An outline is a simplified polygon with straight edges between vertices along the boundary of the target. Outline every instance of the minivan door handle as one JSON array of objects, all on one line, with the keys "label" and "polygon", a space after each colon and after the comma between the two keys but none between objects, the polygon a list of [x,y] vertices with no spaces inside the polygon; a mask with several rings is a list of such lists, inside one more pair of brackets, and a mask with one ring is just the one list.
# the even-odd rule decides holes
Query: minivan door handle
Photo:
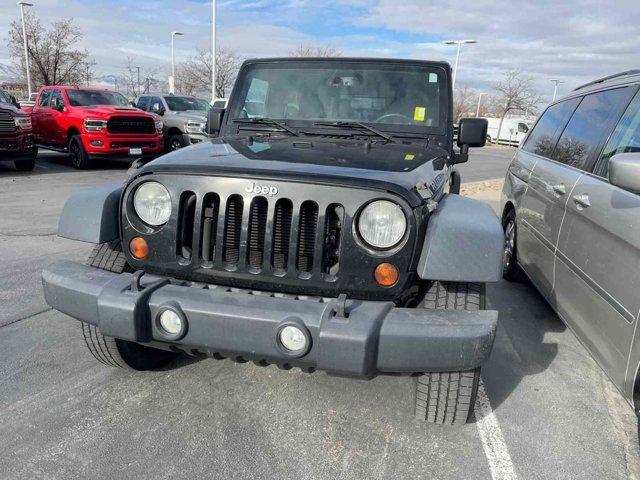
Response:
[{"label": "minivan door handle", "polygon": [[559,195],[565,195],[566,193],[566,188],[564,184],[557,184],[552,187],[555,193]]},{"label": "minivan door handle", "polygon": [[586,194],[579,194],[572,197],[574,202],[578,207],[579,208],[587,208],[591,206],[589,199],[589,196]]}]

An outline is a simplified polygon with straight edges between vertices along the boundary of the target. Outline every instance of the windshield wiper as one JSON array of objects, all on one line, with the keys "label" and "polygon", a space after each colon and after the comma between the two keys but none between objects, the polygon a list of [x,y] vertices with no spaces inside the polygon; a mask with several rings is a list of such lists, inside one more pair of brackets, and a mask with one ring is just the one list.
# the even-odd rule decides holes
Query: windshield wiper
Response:
[{"label": "windshield wiper", "polygon": [[342,128],[351,129],[355,129],[360,128],[368,131],[391,142],[396,142],[396,139],[391,135],[383,132],[375,128],[363,123],[354,121],[337,121],[335,122],[314,122],[314,126],[332,126]]},{"label": "windshield wiper", "polygon": [[298,132],[282,122],[270,118],[260,117],[253,118],[237,118],[232,120],[232,122],[237,123],[259,124],[268,125],[273,125],[278,127],[290,133],[295,136],[299,136]]}]

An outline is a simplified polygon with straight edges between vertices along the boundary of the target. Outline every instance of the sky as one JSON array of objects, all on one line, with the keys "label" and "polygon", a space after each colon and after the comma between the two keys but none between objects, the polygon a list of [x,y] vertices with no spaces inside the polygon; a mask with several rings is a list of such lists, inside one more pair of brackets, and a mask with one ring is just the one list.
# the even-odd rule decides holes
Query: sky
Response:
[{"label": "sky", "polygon": [[[640,67],[640,4],[639,0],[595,1],[519,1],[457,0],[436,2],[428,0],[217,0],[217,43],[242,57],[285,56],[301,44],[329,44],[340,49],[345,56],[416,58],[455,62],[455,47],[441,44],[446,39],[475,39],[479,43],[462,47],[456,83],[491,93],[491,87],[508,69],[517,69],[532,77],[543,98],[549,100],[554,90],[550,78],[560,78],[559,94],[566,93],[580,84],[609,74]],[[84,33],[83,45],[97,62],[97,75],[123,75],[125,59],[130,56],[136,64],[170,70],[170,32],[178,29],[186,34],[176,39],[176,62],[188,58],[200,48],[208,48],[210,42],[211,2],[204,0],[29,0],[36,5],[30,8],[42,19],[72,18]],[[9,23],[20,16],[14,0],[0,0],[0,36],[8,30]],[[0,64],[11,64],[5,40],[0,38]]]}]

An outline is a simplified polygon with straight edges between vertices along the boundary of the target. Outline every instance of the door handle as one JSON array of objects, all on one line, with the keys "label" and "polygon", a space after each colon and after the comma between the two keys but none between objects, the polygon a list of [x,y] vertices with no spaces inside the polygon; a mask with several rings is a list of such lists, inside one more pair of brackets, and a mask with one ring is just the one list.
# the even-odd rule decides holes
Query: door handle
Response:
[{"label": "door handle", "polygon": [[579,194],[572,197],[574,202],[578,207],[579,208],[587,208],[592,205],[590,203],[588,194]]},{"label": "door handle", "polygon": [[552,187],[555,193],[559,195],[565,195],[566,193],[566,188],[564,184],[557,184]]}]

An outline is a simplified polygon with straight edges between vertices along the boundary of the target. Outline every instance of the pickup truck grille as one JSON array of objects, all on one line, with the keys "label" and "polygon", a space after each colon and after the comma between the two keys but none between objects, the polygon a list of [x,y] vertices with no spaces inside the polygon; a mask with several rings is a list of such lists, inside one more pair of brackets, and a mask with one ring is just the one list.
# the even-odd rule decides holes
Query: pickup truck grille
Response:
[{"label": "pickup truck grille", "polygon": [[9,112],[4,111],[0,111],[0,133],[11,133],[16,131],[16,128],[14,118]]},{"label": "pickup truck grille", "polygon": [[155,134],[155,122],[152,117],[132,116],[112,116],[107,123],[107,132],[114,134]]},{"label": "pickup truck grille", "polygon": [[[275,180],[174,174],[158,172],[135,179],[125,190],[122,213],[123,245],[128,245],[133,238],[142,235],[148,242],[150,255],[143,261],[138,261],[126,253],[132,268],[184,280],[243,288],[309,295],[333,296],[346,292],[352,298],[393,299],[410,279],[408,272],[413,255],[413,245],[416,235],[410,207],[400,198],[388,192],[340,185],[323,185]],[[406,213],[409,229],[404,247],[382,256],[364,248],[356,233],[355,222],[362,207],[375,199],[388,199],[399,203]],[[157,229],[144,225],[135,214],[132,203],[137,185],[151,180],[158,181],[168,189],[172,200],[172,214],[167,224]],[[373,282],[373,270],[382,261],[392,262],[404,273],[396,286],[384,290]]]}]

